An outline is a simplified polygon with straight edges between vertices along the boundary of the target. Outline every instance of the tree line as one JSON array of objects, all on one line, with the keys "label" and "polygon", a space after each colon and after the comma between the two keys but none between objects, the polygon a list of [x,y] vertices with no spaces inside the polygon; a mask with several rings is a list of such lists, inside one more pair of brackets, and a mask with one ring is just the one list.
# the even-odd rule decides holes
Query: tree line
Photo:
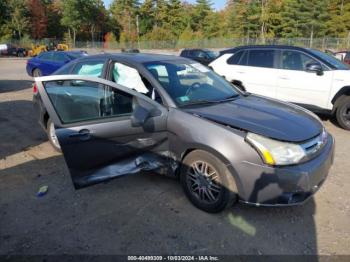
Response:
[{"label": "tree line", "polygon": [[114,0],[107,9],[102,0],[0,0],[0,41],[25,38],[38,40],[44,38],[56,38],[75,43],[76,40],[101,41],[108,39],[120,42],[132,42],[152,40],[157,41],[171,40],[178,41],[185,41],[218,38],[259,38],[263,39],[276,38],[321,38],[325,37],[350,38],[350,0],[228,0],[224,9],[218,11],[213,9],[213,3],[209,0],[197,0],[194,4],[178,0]]}]

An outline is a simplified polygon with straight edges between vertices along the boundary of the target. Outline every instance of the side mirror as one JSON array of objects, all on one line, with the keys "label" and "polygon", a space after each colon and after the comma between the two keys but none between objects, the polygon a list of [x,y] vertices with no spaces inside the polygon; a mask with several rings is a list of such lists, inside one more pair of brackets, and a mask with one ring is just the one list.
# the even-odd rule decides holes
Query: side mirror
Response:
[{"label": "side mirror", "polygon": [[134,97],[132,102],[132,106],[133,112],[131,116],[131,123],[133,127],[139,127],[143,126],[150,117],[151,116],[151,112],[150,109],[140,104],[138,98]]},{"label": "side mirror", "polygon": [[320,76],[323,75],[323,70],[322,66],[318,63],[310,63],[306,65],[306,71],[308,72],[315,73]]}]

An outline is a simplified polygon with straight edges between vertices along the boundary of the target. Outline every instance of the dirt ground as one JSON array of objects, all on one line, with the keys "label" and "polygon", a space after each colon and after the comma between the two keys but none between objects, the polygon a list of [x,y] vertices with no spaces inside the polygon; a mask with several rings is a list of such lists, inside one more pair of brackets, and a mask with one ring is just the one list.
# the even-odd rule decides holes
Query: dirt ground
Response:
[{"label": "dirt ground", "polygon": [[[326,182],[316,196],[303,206],[288,208],[260,208],[238,205],[223,213],[214,215],[205,213],[193,207],[185,197],[179,183],[174,179],[153,175],[139,175],[126,177],[77,191],[73,187],[63,157],[53,151],[34,116],[31,100],[32,96],[31,79],[25,75],[25,59],[0,59],[0,255],[23,254],[135,254],[148,255],[163,254],[217,254],[312,254],[333,255],[350,254],[350,174],[350,133],[339,128],[326,118],[323,123],[336,139],[336,152],[334,165]],[[43,184],[49,187],[48,194],[41,198],[36,198],[36,193]]]}]

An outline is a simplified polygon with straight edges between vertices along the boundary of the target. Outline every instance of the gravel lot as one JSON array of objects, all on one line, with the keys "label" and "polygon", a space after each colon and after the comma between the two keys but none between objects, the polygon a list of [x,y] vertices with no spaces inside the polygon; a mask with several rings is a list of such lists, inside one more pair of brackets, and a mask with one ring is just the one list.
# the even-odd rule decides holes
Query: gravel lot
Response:
[{"label": "gravel lot", "polygon": [[[350,254],[350,196],[349,192],[350,184],[350,133],[339,128],[327,119],[323,119],[326,127],[336,137],[336,152],[335,163],[328,179],[316,196],[303,206],[288,208],[258,208],[238,205],[223,213],[214,215],[205,213],[193,207],[185,197],[179,183],[174,179],[153,175],[139,175],[126,177],[78,191],[74,190],[62,155],[55,153],[47,142],[45,134],[38,125],[33,113],[31,82],[25,71],[25,59],[10,59],[2,58],[0,62],[0,255],[21,254],[174,254],[321,254],[325,255]],[[50,186],[47,195],[41,198],[36,197],[37,190],[44,185]]]}]

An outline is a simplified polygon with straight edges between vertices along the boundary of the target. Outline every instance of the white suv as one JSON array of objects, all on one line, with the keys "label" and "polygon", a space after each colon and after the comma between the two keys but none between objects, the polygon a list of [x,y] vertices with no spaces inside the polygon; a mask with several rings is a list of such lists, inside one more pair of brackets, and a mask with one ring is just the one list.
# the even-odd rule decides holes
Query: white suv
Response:
[{"label": "white suv", "polygon": [[350,130],[350,70],[348,66],[331,56],[318,50],[287,46],[244,46],[222,51],[219,57],[209,65],[216,73],[223,76],[229,81],[237,85],[248,92],[270,97],[290,102],[301,105],[315,112],[328,113],[335,114],[338,122],[341,127]]}]

